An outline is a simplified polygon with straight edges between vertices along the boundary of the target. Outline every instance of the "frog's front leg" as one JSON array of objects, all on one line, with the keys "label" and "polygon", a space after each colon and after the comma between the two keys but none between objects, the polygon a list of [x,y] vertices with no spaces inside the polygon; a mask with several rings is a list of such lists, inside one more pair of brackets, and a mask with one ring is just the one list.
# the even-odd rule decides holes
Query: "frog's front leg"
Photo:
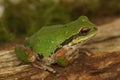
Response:
[{"label": "frog's front leg", "polygon": [[57,51],[56,52],[54,55],[54,57],[57,63],[62,66],[66,66],[70,63],[72,63],[77,57],[78,59],[79,54],[79,50],[76,45],[72,46],[66,45],[64,46],[60,49]]},{"label": "frog's front leg", "polygon": [[79,54],[79,50],[77,45],[71,46],[67,45],[63,47],[68,51],[65,53],[65,58],[67,59],[69,63],[73,62],[77,57],[78,59]]}]

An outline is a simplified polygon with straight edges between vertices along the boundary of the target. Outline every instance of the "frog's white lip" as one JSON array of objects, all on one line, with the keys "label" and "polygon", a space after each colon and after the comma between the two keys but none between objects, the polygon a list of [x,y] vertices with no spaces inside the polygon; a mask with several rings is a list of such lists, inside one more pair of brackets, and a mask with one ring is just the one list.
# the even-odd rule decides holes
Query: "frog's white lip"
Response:
[{"label": "frog's white lip", "polygon": [[[78,44],[83,45],[84,44],[94,36],[96,35],[94,34],[93,34],[89,35],[89,36],[82,39],[78,42],[72,45],[74,45]],[[67,44],[70,45],[72,44]]]}]

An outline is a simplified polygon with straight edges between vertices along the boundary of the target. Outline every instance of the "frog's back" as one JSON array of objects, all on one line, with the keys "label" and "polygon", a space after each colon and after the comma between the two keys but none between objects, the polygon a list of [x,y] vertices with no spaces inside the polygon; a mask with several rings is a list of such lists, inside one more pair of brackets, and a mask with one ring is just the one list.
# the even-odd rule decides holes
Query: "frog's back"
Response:
[{"label": "frog's back", "polygon": [[60,42],[61,43],[67,39],[69,37],[66,37],[72,34],[70,34],[68,35],[69,32],[65,29],[67,29],[65,26],[61,25],[54,25],[56,26],[44,27],[42,28],[36,33],[34,35],[27,39],[25,44],[27,44],[27,47],[31,47],[35,52],[41,54],[45,56],[48,56],[55,51],[55,49],[59,47],[60,46]]}]

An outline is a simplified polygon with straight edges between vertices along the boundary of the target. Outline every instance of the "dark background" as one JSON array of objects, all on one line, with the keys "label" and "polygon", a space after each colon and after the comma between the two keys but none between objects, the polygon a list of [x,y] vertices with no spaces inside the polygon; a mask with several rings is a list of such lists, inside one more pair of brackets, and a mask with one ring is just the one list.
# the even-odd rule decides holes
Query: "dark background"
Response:
[{"label": "dark background", "polygon": [[[92,22],[98,25],[100,24],[98,23],[104,22],[104,19],[110,17],[110,19],[112,19],[111,17],[119,17],[120,15],[120,0],[0,0],[0,45],[5,43],[12,42],[13,42],[22,38],[24,38],[31,35],[35,32],[39,30],[42,26],[46,26],[58,24],[63,24],[71,21],[76,19],[80,16],[83,15],[87,16]],[[100,22],[97,22],[98,21]]]}]

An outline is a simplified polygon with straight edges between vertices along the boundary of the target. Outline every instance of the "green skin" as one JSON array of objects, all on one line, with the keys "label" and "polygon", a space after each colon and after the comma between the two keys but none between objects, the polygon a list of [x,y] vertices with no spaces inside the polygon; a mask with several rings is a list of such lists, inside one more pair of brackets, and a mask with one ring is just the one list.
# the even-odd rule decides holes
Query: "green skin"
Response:
[{"label": "green skin", "polygon": [[[62,43],[70,38],[74,35],[75,35],[79,33],[79,36],[78,36],[74,39],[66,44],[66,45],[73,46],[75,44],[79,43],[88,39],[93,36],[96,32],[97,30],[96,31],[96,26],[92,23],[90,22],[86,16],[82,16],[80,17],[76,20],[67,24],[61,25],[48,26],[42,27],[39,31],[34,34],[29,38],[25,41],[24,45],[24,49],[19,46],[16,46],[15,51],[16,55],[22,60],[25,62],[33,62],[36,60],[29,61],[32,59],[30,59],[31,57],[29,56],[29,52],[25,51],[26,48],[27,49],[32,49],[32,50],[34,53],[34,55],[39,54],[46,58],[50,58],[54,60],[54,61],[62,66],[66,66],[68,64],[67,61],[59,57],[58,59],[54,59],[53,57],[50,57],[55,54],[56,53],[54,53],[56,49],[60,47],[61,49],[62,47],[60,46],[65,46],[60,44],[62,44]],[[89,32],[88,30],[85,35],[81,35],[83,34],[79,32],[85,27],[89,28]]]}]

